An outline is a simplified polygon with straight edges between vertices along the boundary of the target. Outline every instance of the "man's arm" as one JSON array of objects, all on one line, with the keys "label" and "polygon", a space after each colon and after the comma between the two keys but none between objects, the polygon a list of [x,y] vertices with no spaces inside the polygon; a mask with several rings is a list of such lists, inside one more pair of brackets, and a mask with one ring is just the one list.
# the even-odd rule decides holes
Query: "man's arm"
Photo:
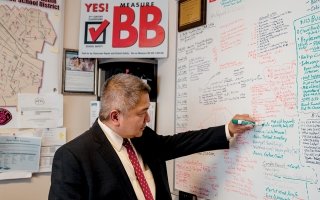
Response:
[{"label": "man's arm", "polygon": [[158,157],[164,160],[169,160],[199,152],[210,150],[223,149],[229,148],[229,142],[226,137],[225,128],[224,124],[221,126],[213,127],[205,129],[193,131],[189,131],[172,135],[159,135],[147,127],[142,137],[140,138],[134,138],[131,140],[139,152],[143,152],[148,155],[144,156]]}]

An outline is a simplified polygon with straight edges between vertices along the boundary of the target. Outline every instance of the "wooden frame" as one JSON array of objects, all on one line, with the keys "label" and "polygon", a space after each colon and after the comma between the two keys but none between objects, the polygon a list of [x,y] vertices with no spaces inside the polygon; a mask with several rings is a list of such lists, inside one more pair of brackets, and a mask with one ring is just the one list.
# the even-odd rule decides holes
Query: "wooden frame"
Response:
[{"label": "wooden frame", "polygon": [[180,0],[178,4],[178,30],[179,32],[199,26],[206,24],[206,1],[208,0]]},{"label": "wooden frame", "polygon": [[63,67],[62,92],[66,94],[83,94],[94,95],[96,94],[97,64],[97,59],[93,58],[78,58],[78,50],[72,49],[64,49],[63,58]]}]

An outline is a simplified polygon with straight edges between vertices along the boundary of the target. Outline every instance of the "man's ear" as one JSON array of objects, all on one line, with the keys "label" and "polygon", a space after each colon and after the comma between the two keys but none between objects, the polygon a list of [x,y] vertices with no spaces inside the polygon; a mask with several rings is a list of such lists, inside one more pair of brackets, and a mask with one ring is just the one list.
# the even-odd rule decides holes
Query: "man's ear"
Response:
[{"label": "man's ear", "polygon": [[112,110],[110,113],[110,120],[113,125],[118,126],[120,125],[119,116],[120,118],[120,112],[117,110]]}]

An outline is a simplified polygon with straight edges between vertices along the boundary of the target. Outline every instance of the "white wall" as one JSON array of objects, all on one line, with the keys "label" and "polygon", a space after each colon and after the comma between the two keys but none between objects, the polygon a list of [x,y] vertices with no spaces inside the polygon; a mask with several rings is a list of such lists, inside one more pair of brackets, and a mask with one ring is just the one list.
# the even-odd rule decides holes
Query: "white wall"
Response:
[{"label": "white wall", "polygon": [[[157,133],[166,135],[174,133],[174,107],[175,91],[176,41],[176,32],[177,28],[176,21],[177,2],[174,0],[169,0],[169,54],[168,58],[159,60],[158,71],[158,80],[157,121]],[[0,200],[43,200],[47,199],[50,183],[50,173],[43,173],[41,174],[33,175],[32,179],[3,181],[0,182]],[[95,100],[95,96],[64,95],[64,125],[67,129],[67,140],[69,141],[89,128],[89,103],[91,100]],[[80,0],[65,0],[65,14],[64,37],[64,48],[78,49],[79,24],[80,14]],[[172,188],[173,178],[173,163],[171,160],[168,164],[168,171],[171,188]],[[80,113],[88,113],[87,115],[79,114]]]},{"label": "white wall", "polygon": [[[169,51],[168,58],[164,59],[159,59],[158,64],[158,87],[157,110],[157,133],[165,135],[174,134],[174,116],[175,94],[175,84],[176,62],[176,46],[177,16],[177,0],[169,0],[169,46],[168,44]],[[169,180],[171,191],[173,191],[173,161],[168,161],[167,165]],[[174,197],[177,199],[177,197],[173,196]]]}]

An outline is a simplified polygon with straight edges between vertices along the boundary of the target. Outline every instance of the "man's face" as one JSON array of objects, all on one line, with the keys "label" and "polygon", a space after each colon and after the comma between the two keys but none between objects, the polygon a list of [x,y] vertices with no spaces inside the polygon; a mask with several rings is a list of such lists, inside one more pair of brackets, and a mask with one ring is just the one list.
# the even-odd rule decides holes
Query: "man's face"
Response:
[{"label": "man's face", "polygon": [[140,137],[146,125],[150,120],[150,117],[147,111],[150,105],[149,94],[146,93],[141,95],[140,99],[136,107],[130,110],[126,113],[120,113],[119,118],[120,125],[119,128],[119,133],[122,137],[127,138],[129,138]]}]

